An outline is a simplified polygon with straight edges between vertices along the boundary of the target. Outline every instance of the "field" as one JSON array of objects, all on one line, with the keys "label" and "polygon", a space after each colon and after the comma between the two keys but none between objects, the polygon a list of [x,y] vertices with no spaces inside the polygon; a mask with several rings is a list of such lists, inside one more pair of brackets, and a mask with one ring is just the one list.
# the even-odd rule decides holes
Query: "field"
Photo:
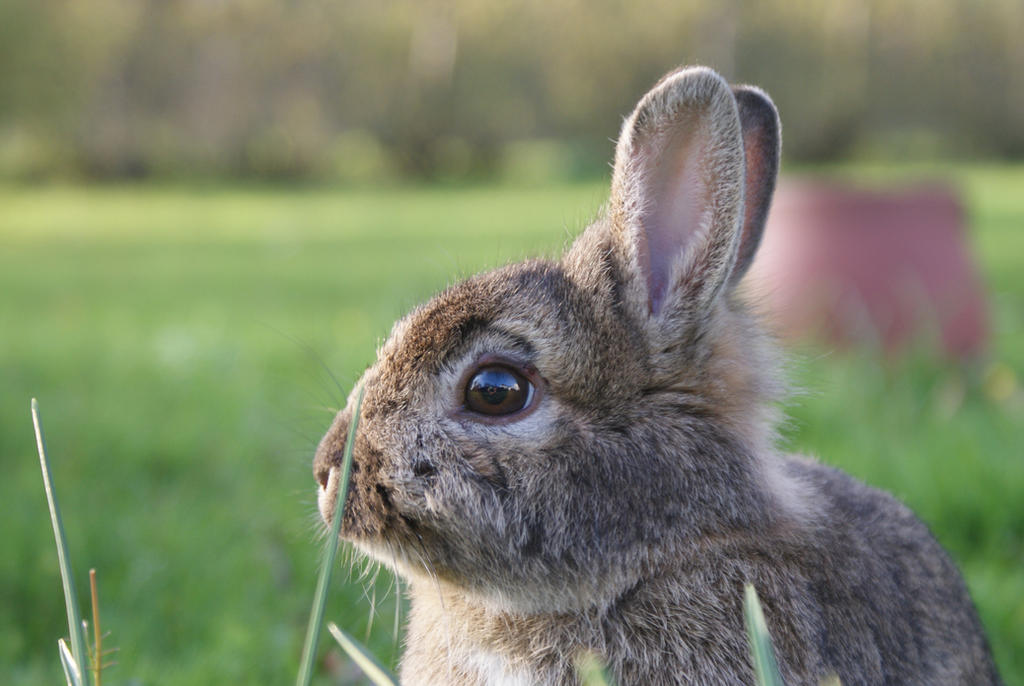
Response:
[{"label": "field", "polygon": [[[397,316],[453,279],[527,254],[553,254],[583,226],[604,200],[604,183],[539,188],[491,187],[366,190],[293,189],[272,187],[0,187],[0,559],[0,673],[8,684],[60,683],[56,639],[67,631],[56,561],[31,431],[29,399],[38,396],[81,590],[89,567],[98,569],[107,644],[121,647],[105,684],[287,683],[294,679],[316,573],[319,544],[310,461],[319,436]],[[799,392],[788,402],[787,448],[809,452],[901,497],[927,521],[964,569],[1008,684],[1024,683],[1024,338],[1024,167],[970,167],[949,170],[968,201],[972,242],[991,295],[995,335],[990,358],[967,368],[918,356],[899,361],[810,349],[794,352],[791,372]],[[397,655],[393,586],[383,573],[376,583],[338,579],[326,615],[370,643],[385,661]],[[332,657],[320,674],[321,683],[346,683],[348,668]],[[915,172],[857,168],[829,171],[876,179]]]}]

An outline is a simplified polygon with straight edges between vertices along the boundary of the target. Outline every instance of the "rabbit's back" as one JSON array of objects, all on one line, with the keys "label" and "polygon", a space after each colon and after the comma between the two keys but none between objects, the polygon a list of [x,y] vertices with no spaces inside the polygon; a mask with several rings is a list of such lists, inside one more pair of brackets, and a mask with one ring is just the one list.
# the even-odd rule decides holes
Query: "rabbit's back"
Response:
[{"label": "rabbit's back", "polygon": [[[823,668],[836,672],[844,684],[999,684],[978,616],[958,570],[923,522],[891,495],[867,486],[841,471],[801,458],[786,460],[787,474],[808,486],[821,515],[802,538],[788,544],[782,531],[777,550],[763,549],[764,570],[756,576],[782,662],[798,667],[808,659],[802,655],[812,653]],[[793,680],[803,684],[809,675]]]}]

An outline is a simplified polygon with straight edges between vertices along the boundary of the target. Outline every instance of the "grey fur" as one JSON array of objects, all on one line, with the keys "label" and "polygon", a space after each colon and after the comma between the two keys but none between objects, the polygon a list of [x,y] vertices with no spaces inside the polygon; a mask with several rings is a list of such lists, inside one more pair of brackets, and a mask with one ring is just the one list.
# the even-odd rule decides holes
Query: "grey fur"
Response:
[{"label": "grey fur", "polygon": [[[808,459],[778,454],[774,446],[775,405],[781,393],[776,352],[743,302],[737,283],[756,251],[776,176],[780,138],[776,110],[765,94],[745,86],[734,91],[708,68],[672,72],[644,97],[622,128],[608,209],[558,261],[529,261],[481,274],[447,290],[400,321],[361,382],[366,390],[342,535],[407,578],[412,604],[401,679],[408,685],[575,684],[572,662],[582,649],[605,659],[618,684],[749,684],[754,679],[742,623],[742,585],[751,581],[760,594],[787,684],[815,684],[834,672],[847,684],[998,684],[998,679],[979,620],[958,571],[924,525],[893,498]],[[535,373],[537,392],[531,411],[510,419],[486,422],[462,408],[466,373],[493,354]],[[329,522],[337,493],[337,472],[352,405],[337,417],[318,449],[313,469],[321,485],[321,513]]]}]

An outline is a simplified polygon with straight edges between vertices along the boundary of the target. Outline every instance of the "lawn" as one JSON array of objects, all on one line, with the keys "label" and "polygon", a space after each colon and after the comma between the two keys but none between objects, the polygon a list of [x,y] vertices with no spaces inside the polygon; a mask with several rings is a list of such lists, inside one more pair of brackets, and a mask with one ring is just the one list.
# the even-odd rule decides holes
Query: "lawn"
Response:
[{"label": "lawn", "polygon": [[[364,190],[210,187],[0,187],[0,500],[3,504],[0,568],[0,670],[9,684],[61,683],[55,640],[66,632],[63,601],[29,419],[29,399],[38,396],[81,591],[89,566],[98,569],[107,644],[121,647],[105,684],[287,683],[294,679],[316,573],[319,541],[310,461],[318,437],[397,316],[457,277],[522,256],[555,253],[591,218],[606,196],[602,183],[537,188],[494,187]],[[1024,370],[1024,168],[975,167],[949,170],[965,192],[972,222],[971,240],[991,291],[995,330],[991,358],[965,369],[917,356],[902,362],[810,349],[795,352],[791,367],[799,391],[788,404],[787,447],[814,454],[898,495],[922,515],[961,565],[990,632],[1007,684],[1024,684],[1024,405],[1020,384]],[[396,657],[394,589],[384,573],[374,583],[338,577],[326,615],[369,643],[384,661]],[[335,656],[319,671],[322,683],[345,683],[347,668]],[[860,167],[837,172],[879,179],[894,172]]]}]

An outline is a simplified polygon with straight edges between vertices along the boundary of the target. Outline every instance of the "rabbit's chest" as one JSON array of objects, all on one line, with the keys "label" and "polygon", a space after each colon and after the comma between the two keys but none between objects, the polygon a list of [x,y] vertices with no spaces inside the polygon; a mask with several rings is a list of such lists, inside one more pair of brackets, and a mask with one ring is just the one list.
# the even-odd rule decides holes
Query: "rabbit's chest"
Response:
[{"label": "rabbit's chest", "polygon": [[480,679],[480,683],[486,686],[533,686],[535,679],[521,669],[515,669],[501,656],[495,653],[484,650],[480,650],[470,653],[468,662],[472,670],[476,671]]}]

